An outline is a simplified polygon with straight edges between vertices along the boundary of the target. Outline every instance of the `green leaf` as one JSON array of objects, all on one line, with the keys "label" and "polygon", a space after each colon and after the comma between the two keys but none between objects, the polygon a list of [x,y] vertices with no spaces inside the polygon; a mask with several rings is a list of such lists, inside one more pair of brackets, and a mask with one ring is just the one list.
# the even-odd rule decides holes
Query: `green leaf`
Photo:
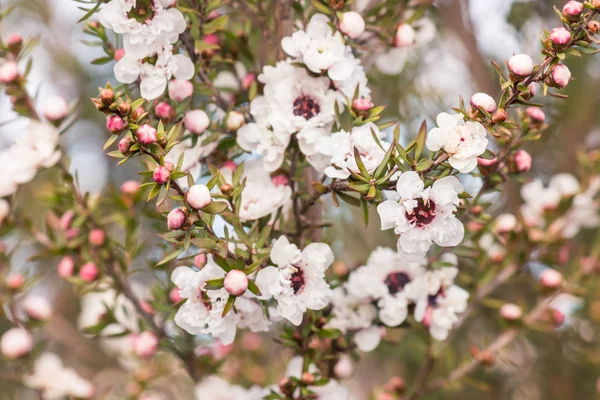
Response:
[{"label": "green leaf", "polygon": [[184,248],[182,247],[171,253],[159,261],[156,265],[156,267],[161,266],[173,260],[179,256],[184,250]]},{"label": "green leaf", "polygon": [[189,240],[192,244],[200,249],[208,250],[212,250],[213,249],[217,246],[217,242],[211,239],[207,238],[193,238]]},{"label": "green leaf", "polygon": [[[365,199],[361,199],[361,209],[363,217],[363,220],[365,224],[365,226],[367,226],[369,222],[369,216],[368,203]],[[375,187],[373,187],[371,188],[375,191],[376,190]]]},{"label": "green leaf", "polygon": [[92,16],[99,8],[102,3],[103,2],[98,2],[93,8],[87,11],[87,13],[78,20],[77,23],[80,23],[86,20]]},{"label": "green leaf", "polygon": [[155,183],[153,187],[151,189],[148,196],[147,201],[148,202],[158,195],[159,194],[162,187],[162,185],[159,185]]},{"label": "green leaf", "polygon": [[262,294],[259,289],[255,282],[249,280],[248,283],[248,290],[257,296],[261,296]]},{"label": "green leaf", "polygon": [[228,203],[223,201],[214,201],[205,207],[200,210],[203,212],[205,212],[209,214],[220,214],[228,208]]},{"label": "green leaf", "polygon": [[228,15],[223,15],[203,25],[203,34],[206,35],[213,33],[220,30],[223,30],[225,26],[228,21]]},{"label": "green leaf", "polygon": [[105,56],[107,57],[102,57],[95,59],[91,61],[91,64],[96,65],[103,65],[108,63],[115,60],[114,59],[114,58],[110,56]]},{"label": "green leaf", "polygon": [[427,132],[427,125],[426,120],[424,120],[419,130],[419,132],[417,138],[415,149],[415,154],[414,158],[418,160],[421,154],[425,144]]},{"label": "green leaf", "polygon": [[105,152],[107,148],[108,148],[118,139],[119,135],[111,135],[105,143],[103,147],[103,149]]},{"label": "green leaf", "polygon": [[423,159],[416,165],[415,169],[417,172],[421,172],[428,169],[429,168],[433,165],[433,161],[429,159]]},{"label": "green leaf", "polygon": [[261,259],[259,260],[258,260],[244,270],[247,276],[248,275],[252,274],[255,271],[261,266],[263,260]]},{"label": "green leaf", "polygon": [[370,178],[370,175],[363,162],[359,151],[357,147],[354,147],[354,154],[356,163],[361,173],[364,178]]},{"label": "green leaf", "polygon": [[224,308],[222,315],[222,317],[225,317],[233,307],[236,297],[231,295],[230,295]]},{"label": "green leaf", "polygon": [[217,278],[219,279],[214,279],[206,281],[205,284],[205,289],[210,290],[216,290],[220,289],[224,287],[224,278]]},{"label": "green leaf", "polygon": [[338,196],[345,202],[353,206],[357,207],[361,206],[361,202],[359,199],[349,195],[343,192],[336,192],[337,196]]},{"label": "green leaf", "polygon": [[327,6],[322,3],[318,0],[311,0],[312,5],[320,12],[321,12],[325,14],[333,15],[333,11]]},{"label": "green leaf", "polygon": [[388,163],[395,148],[395,143],[394,141],[388,150],[384,158],[380,164],[377,168],[374,173],[374,178],[377,179],[381,178],[385,173],[387,169],[388,165]]},{"label": "green leaf", "polygon": [[217,264],[219,266],[226,272],[228,272],[232,270],[233,269],[231,265],[229,264],[228,260],[223,257],[219,254],[214,254],[213,256],[214,260]]}]

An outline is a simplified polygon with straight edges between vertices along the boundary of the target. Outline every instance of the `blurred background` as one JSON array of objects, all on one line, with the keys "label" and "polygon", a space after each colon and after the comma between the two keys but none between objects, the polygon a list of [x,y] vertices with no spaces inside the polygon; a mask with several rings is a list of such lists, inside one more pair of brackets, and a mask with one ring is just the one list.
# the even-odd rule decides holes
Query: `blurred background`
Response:
[{"label": "blurred background", "polygon": [[[367,68],[374,103],[387,105],[384,118],[400,120],[404,139],[409,141],[424,118],[434,120],[437,114],[457,106],[459,95],[468,100],[474,92],[485,92],[497,98],[500,90],[490,59],[501,65],[514,53],[526,53],[539,63],[539,31],[557,26],[557,18],[551,7],[562,7],[563,2],[539,0],[451,0],[435,2],[435,7],[417,28],[418,45],[377,54],[364,53],[363,62]],[[51,94],[63,96],[77,106],[79,117],[61,143],[79,177],[83,190],[97,194],[120,185],[125,180],[138,178],[135,162],[116,169],[115,161],[105,156],[101,148],[107,137],[104,117],[93,108],[89,98],[96,95],[97,88],[112,80],[112,64],[91,66],[90,61],[104,55],[100,48],[86,46],[81,41],[86,39],[77,20],[84,14],[73,0],[0,0],[0,7],[16,6],[14,12],[0,24],[1,36],[16,32],[25,37],[38,36],[41,42],[33,54],[34,63],[29,82],[30,93],[36,93],[40,109]],[[596,399],[600,390],[600,296],[599,292],[585,304],[569,302],[566,307],[576,310],[569,318],[567,325],[552,333],[536,332],[520,338],[498,357],[494,366],[481,369],[460,385],[427,399],[578,400]],[[576,172],[576,151],[600,145],[600,135],[597,131],[600,81],[600,56],[580,58],[570,57],[567,62],[576,79],[566,89],[569,99],[542,98],[550,126],[540,141],[531,142],[525,149],[533,155],[533,167],[529,175],[545,179],[558,172]],[[55,315],[44,331],[53,344],[52,350],[64,357],[66,363],[99,386],[112,385],[122,379],[122,365],[111,352],[77,333],[76,328],[82,305],[77,302],[71,286],[54,277],[55,264],[27,261],[31,250],[24,242],[13,260],[13,268],[25,273],[43,276],[44,284],[38,289],[54,303]],[[399,376],[412,383],[420,364],[425,344],[413,333],[396,330],[376,352],[365,355],[348,382],[358,399],[368,399],[373,389],[381,388],[390,377]],[[378,246],[395,246],[392,234],[381,232],[375,217],[366,229],[358,216],[328,205],[326,212],[336,224],[325,232],[341,264],[337,268],[353,268],[365,262],[369,253]],[[247,334],[236,342],[223,370],[223,376],[246,386],[272,384],[280,378],[283,362],[270,338]],[[458,332],[453,352],[445,358],[454,364],[468,352],[468,342],[485,346],[499,331],[495,310],[484,309]],[[11,112],[9,99],[0,93],[0,144],[6,145],[23,130],[24,123]],[[42,173],[21,192],[19,200],[25,204],[43,195],[43,187],[52,183],[52,173]],[[36,396],[1,378],[6,370],[0,360],[0,399],[30,399]],[[515,211],[519,203],[518,184],[512,182],[497,200],[498,209]],[[176,388],[172,379],[156,390],[168,398],[191,398],[189,381]],[[506,299],[526,301],[530,294],[525,283],[517,284],[501,294]],[[151,225],[143,231],[150,247],[154,237]],[[44,210],[32,207],[31,214],[43,220]],[[358,10],[368,4],[368,0],[355,1]],[[124,383],[113,393],[126,393]],[[0,325],[1,333],[9,327]]]}]

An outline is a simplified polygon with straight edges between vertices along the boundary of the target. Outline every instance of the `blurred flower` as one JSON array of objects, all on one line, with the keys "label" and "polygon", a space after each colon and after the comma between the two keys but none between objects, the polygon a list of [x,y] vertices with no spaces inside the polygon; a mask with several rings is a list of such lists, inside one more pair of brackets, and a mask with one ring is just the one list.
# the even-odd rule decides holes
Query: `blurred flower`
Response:
[{"label": "blurred flower", "polygon": [[94,388],[91,383],[79,376],[74,370],[64,367],[60,358],[56,355],[52,353],[44,353],[34,361],[33,374],[25,376],[24,381],[26,385],[39,391],[44,399],[49,400],[57,400],[64,397],[91,398],[94,394]]}]

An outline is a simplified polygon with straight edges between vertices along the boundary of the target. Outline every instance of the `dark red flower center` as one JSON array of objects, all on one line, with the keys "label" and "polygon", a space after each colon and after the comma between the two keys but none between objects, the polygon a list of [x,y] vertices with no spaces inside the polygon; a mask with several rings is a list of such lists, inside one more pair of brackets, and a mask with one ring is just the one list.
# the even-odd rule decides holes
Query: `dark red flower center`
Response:
[{"label": "dark red flower center", "polygon": [[384,282],[388,288],[389,294],[394,295],[403,289],[411,280],[410,276],[404,272],[393,272],[388,274],[384,281]]},{"label": "dark red flower center", "polygon": [[306,95],[302,95],[293,102],[293,111],[294,115],[303,117],[308,120],[319,114],[320,110],[320,106],[314,99]]},{"label": "dark red flower center", "polygon": [[290,280],[292,289],[293,289],[294,293],[295,294],[296,294],[302,291],[305,285],[305,281],[304,274],[302,269],[298,267],[296,267],[297,270],[291,276]]},{"label": "dark red flower center", "polygon": [[427,201],[420,197],[417,201],[417,206],[410,212],[406,211],[406,217],[411,224],[419,228],[429,224],[433,221],[436,215],[436,206],[434,201],[428,200]]}]

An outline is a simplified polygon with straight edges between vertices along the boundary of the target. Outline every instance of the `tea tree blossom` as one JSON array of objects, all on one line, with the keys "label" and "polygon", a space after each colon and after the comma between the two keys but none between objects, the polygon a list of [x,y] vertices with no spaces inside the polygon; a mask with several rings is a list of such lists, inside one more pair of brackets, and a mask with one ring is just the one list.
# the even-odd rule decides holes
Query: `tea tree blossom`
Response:
[{"label": "tea tree blossom", "polygon": [[411,260],[418,260],[425,255],[433,243],[447,247],[457,246],[462,240],[464,235],[464,225],[456,218],[455,214],[459,201],[458,194],[462,193],[463,189],[462,184],[454,177],[446,177],[438,180],[428,189],[415,171],[409,171],[400,176],[395,186],[400,200],[388,200],[382,203],[376,208],[381,220],[381,230],[394,228],[394,232],[400,236],[397,244],[398,250],[402,255]]},{"label": "tea tree blossom", "polygon": [[43,353],[35,362],[33,368],[33,374],[27,376],[23,379],[27,386],[40,391],[44,399],[52,400],[65,397],[90,398],[94,395],[94,388],[91,383],[80,376],[71,368],[64,367],[62,361],[56,354],[50,353]]},{"label": "tea tree blossom", "polygon": [[267,267],[259,271],[256,279],[256,283],[261,291],[262,297],[266,299],[273,297],[277,302],[277,309],[278,313],[295,325],[300,325],[305,310],[321,310],[330,302],[332,292],[328,284],[325,280],[325,271],[332,264],[334,257],[330,247],[323,243],[313,243],[301,250],[295,245],[290,243],[285,236],[281,236],[275,243],[271,251],[271,259],[276,266]]},{"label": "tea tree blossom", "polygon": [[469,121],[465,123],[462,114],[451,115],[446,113],[440,113],[437,118],[438,127],[429,131],[426,142],[427,148],[432,151],[436,151],[443,149],[448,155],[450,164],[460,172],[465,173],[471,172],[477,165],[477,157],[484,153],[488,144],[487,133],[484,127],[478,122]]}]

